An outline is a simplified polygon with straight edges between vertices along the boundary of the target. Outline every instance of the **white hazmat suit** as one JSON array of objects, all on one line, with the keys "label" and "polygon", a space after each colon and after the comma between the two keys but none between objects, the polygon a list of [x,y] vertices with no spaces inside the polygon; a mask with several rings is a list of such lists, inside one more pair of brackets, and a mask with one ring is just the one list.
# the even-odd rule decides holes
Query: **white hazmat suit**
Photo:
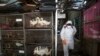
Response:
[{"label": "white hazmat suit", "polygon": [[[76,30],[75,26],[72,26],[72,21],[67,21],[65,25],[63,26],[60,34],[63,44],[64,56],[69,56],[69,54],[68,50],[70,49],[74,49],[74,38],[73,38],[76,32]],[[66,25],[69,24],[71,25]]]}]

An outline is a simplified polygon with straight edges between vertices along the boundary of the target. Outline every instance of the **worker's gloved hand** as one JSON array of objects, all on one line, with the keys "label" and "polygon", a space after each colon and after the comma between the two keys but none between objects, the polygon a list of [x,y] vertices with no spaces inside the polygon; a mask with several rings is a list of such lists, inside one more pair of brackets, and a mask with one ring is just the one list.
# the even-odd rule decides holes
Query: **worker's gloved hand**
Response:
[{"label": "worker's gloved hand", "polygon": [[62,41],[63,45],[66,45],[67,44],[67,40],[65,39],[63,40]]}]

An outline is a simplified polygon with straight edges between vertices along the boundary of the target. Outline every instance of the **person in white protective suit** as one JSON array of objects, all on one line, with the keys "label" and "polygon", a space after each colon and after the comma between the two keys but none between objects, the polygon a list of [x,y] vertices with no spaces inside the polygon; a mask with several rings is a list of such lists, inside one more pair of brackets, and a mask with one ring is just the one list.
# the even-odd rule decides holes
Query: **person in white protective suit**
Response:
[{"label": "person in white protective suit", "polygon": [[68,20],[70,21],[67,21],[65,25],[63,25],[60,35],[61,39],[63,44],[64,56],[69,56],[69,50],[68,52],[69,49],[73,50],[74,48],[74,36],[76,32],[76,30],[75,26],[72,25],[72,21]]}]

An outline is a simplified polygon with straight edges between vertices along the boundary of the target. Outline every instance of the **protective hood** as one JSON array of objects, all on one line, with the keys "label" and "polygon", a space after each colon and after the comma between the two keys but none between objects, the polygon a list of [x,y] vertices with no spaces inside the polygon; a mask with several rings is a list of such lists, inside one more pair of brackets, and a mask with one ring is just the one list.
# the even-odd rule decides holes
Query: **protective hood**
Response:
[{"label": "protective hood", "polygon": [[68,24],[72,24],[72,21],[69,20],[65,23]]}]

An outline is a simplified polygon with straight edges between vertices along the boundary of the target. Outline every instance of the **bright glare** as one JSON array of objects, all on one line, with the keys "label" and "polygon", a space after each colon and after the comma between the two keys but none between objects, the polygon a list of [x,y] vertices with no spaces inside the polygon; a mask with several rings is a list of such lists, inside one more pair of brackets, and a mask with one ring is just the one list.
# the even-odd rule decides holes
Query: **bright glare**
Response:
[{"label": "bright glare", "polygon": [[16,22],[21,22],[23,20],[21,19],[16,19]]},{"label": "bright glare", "polygon": [[7,4],[0,4],[0,6],[5,6]]}]

